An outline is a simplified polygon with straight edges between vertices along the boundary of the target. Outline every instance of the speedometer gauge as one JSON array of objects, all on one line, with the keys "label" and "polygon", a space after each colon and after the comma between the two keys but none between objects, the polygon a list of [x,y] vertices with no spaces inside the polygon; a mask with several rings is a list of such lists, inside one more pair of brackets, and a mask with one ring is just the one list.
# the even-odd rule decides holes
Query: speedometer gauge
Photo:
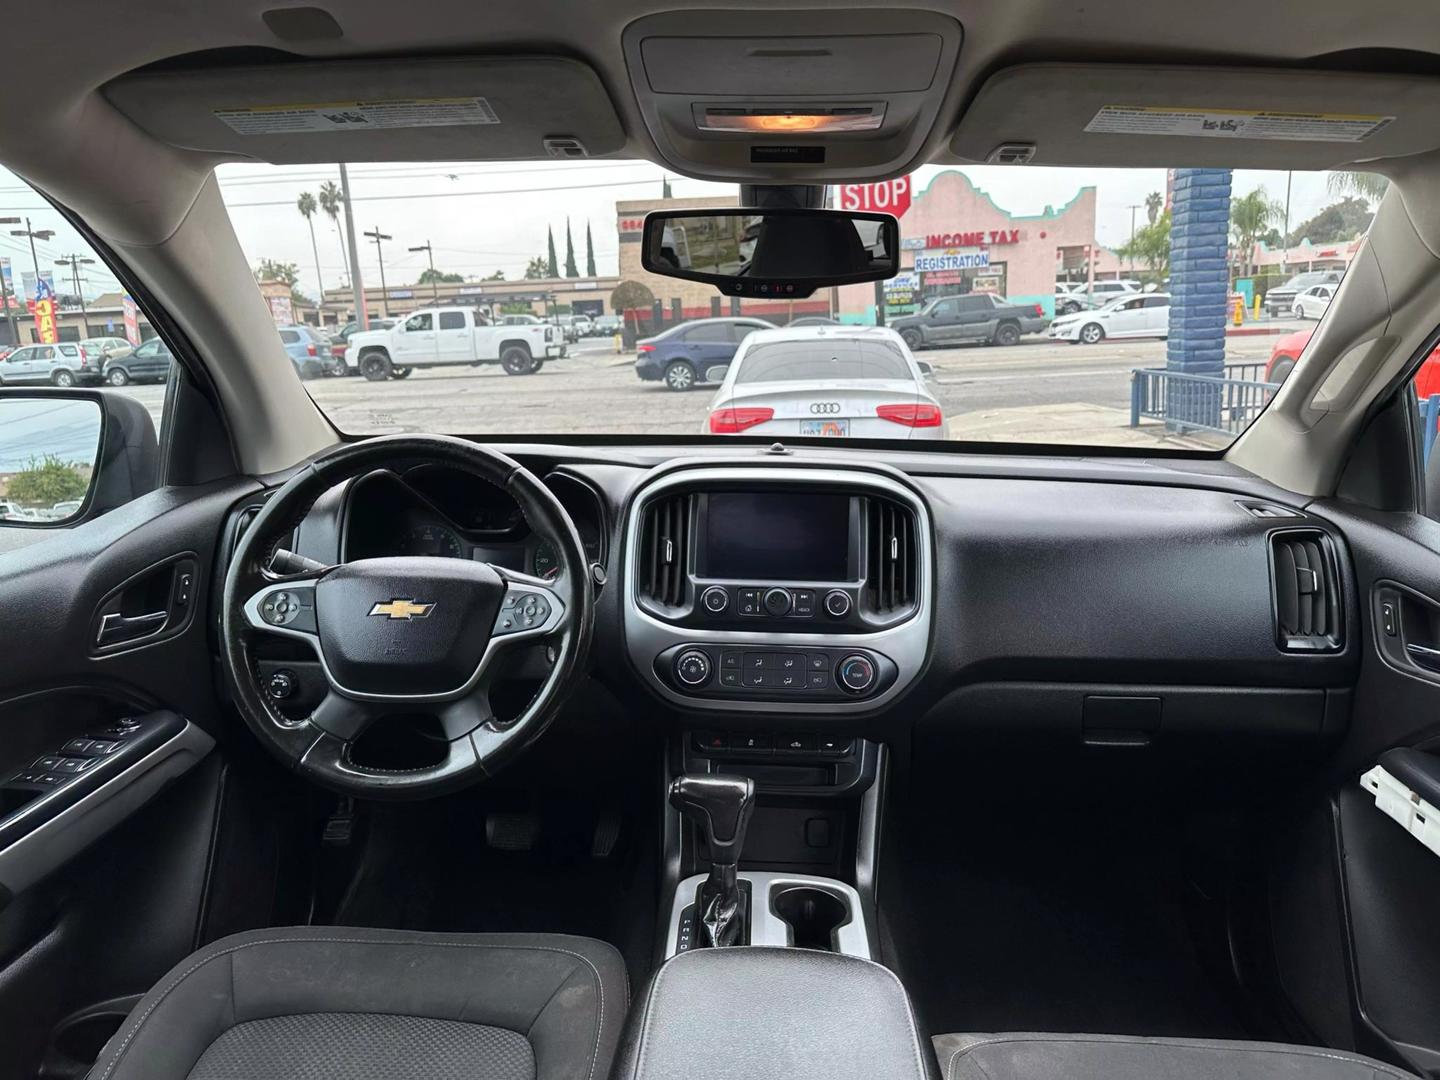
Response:
[{"label": "speedometer gauge", "polygon": [[560,571],[558,556],[553,546],[547,541],[542,541],[536,548],[533,568],[535,575],[546,580],[552,580],[556,578]]},{"label": "speedometer gauge", "polygon": [[416,527],[408,533],[406,543],[406,553],[410,555],[457,558],[464,558],[463,544],[458,534],[445,526],[430,524]]}]

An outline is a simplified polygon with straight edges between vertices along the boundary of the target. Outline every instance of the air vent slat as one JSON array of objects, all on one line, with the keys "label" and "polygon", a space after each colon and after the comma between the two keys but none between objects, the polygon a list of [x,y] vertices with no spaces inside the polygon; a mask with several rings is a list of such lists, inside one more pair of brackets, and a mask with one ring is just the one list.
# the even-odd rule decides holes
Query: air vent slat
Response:
[{"label": "air vent slat", "polygon": [[1270,538],[1274,579],[1274,611],[1278,643],[1284,650],[1299,652],[1334,651],[1343,647],[1343,610],[1339,595],[1340,582],[1333,545],[1325,535],[1315,530],[1291,530],[1273,534]]},{"label": "air vent slat", "polygon": [[674,608],[683,606],[687,598],[689,545],[693,495],[676,495],[662,498],[650,504],[644,511],[640,544],[643,559],[638,576],[643,597],[665,607]]},{"label": "air vent slat", "polygon": [[866,546],[866,579],[864,602],[867,612],[883,617],[907,614],[916,607],[918,565],[916,527],[913,511],[908,507],[888,499],[870,498],[865,501],[865,513],[868,538]]}]

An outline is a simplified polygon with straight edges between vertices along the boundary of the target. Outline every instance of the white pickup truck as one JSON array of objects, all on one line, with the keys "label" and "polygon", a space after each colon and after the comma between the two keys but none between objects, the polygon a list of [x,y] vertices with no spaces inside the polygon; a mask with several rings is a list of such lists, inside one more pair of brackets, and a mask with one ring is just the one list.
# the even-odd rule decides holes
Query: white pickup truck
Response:
[{"label": "white pickup truck", "polygon": [[539,371],[545,360],[567,355],[562,333],[552,325],[492,325],[474,309],[438,307],[418,310],[389,329],[359,332],[350,335],[345,352],[346,370],[372,381],[407,377],[415,368],[499,363],[509,375],[524,375]]}]

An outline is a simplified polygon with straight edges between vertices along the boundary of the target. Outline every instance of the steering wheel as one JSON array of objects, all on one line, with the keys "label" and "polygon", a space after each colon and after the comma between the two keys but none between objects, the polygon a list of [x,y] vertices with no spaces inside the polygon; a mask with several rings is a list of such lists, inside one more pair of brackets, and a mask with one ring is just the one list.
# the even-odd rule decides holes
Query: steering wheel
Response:
[{"label": "steering wheel", "polygon": [[[275,493],[241,537],[225,579],[221,630],[223,663],[241,715],[266,747],[302,775],[338,792],[367,798],[422,799],[455,790],[489,776],[542,733],[581,680],[593,630],[594,602],[586,556],[573,522],[553,494],[527,469],[503,454],[453,437],[397,434],[344,446],[309,463]],[[436,557],[376,557],[327,567],[289,556],[291,573],[271,567],[278,540],[296,527],[320,495],[340,483],[399,460],[456,467],[513,496],[533,531],[550,542],[557,554],[560,574],[549,581],[487,563]],[[288,720],[262,686],[253,645],[265,633],[302,640],[314,650],[328,685],[321,703],[305,719]],[[446,738],[443,761],[415,769],[383,769],[353,761],[353,744],[375,721],[395,714],[432,714]],[[503,722],[495,718],[489,693],[521,645],[551,644],[553,660],[541,686],[518,717]]]}]

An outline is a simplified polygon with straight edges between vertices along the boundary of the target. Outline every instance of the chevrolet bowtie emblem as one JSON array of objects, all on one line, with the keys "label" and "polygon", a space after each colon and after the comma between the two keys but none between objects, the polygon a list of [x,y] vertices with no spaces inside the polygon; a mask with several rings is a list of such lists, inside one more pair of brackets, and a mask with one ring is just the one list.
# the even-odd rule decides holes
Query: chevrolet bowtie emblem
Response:
[{"label": "chevrolet bowtie emblem", "polygon": [[407,598],[396,598],[386,602],[376,602],[368,613],[369,616],[382,616],[394,620],[409,620],[427,617],[435,607],[435,603],[423,603]]}]

